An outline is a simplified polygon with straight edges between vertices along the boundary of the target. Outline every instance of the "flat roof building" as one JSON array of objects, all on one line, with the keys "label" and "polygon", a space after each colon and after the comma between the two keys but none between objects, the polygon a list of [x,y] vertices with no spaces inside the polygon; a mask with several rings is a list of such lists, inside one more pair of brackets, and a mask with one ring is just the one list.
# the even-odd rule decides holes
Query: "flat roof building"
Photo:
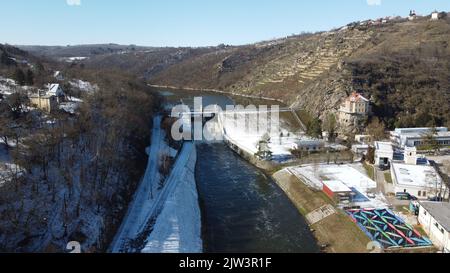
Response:
[{"label": "flat roof building", "polygon": [[375,142],[375,165],[379,166],[380,167],[389,167],[393,159],[394,155],[394,150],[392,144],[389,142]]},{"label": "flat roof building", "polygon": [[447,198],[449,194],[447,189],[442,179],[433,167],[428,165],[410,165],[406,164],[392,163],[391,168],[391,174],[394,187],[396,192],[408,193],[422,200],[429,198],[440,197]]},{"label": "flat roof building", "polygon": [[434,138],[441,146],[450,146],[450,133],[446,127],[438,127],[436,128],[399,128],[391,132],[390,136],[392,143],[396,146],[401,148],[410,147],[419,147],[424,144],[424,137],[433,132],[433,130],[435,131]]}]

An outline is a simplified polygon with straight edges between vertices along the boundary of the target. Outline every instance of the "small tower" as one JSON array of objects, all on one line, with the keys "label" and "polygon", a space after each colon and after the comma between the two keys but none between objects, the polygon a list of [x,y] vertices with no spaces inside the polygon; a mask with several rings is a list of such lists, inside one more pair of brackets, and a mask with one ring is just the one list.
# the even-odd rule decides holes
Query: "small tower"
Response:
[{"label": "small tower", "polygon": [[411,10],[409,15],[408,19],[411,21],[415,20],[417,15],[415,10]]},{"label": "small tower", "polygon": [[404,160],[406,164],[411,165],[417,165],[417,148],[415,147],[405,147],[404,156]]}]

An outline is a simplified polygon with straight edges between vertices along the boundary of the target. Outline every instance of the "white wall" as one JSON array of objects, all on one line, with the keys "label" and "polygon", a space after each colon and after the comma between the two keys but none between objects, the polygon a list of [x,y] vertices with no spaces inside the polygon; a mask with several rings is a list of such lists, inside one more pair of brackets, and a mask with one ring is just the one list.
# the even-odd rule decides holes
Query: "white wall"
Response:
[{"label": "white wall", "polygon": [[[435,219],[421,206],[420,207],[418,219],[419,222],[422,226],[424,230],[428,235],[430,239],[433,243],[439,250],[443,250],[449,253],[450,249],[450,236],[449,232],[445,231],[445,229],[443,234],[435,225],[437,223]],[[442,227],[438,224],[441,229]]]}]

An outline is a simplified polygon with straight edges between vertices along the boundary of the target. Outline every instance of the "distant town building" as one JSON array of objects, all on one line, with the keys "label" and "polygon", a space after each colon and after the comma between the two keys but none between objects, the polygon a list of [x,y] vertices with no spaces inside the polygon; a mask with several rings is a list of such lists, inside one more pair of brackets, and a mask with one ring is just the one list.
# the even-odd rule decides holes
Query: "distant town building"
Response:
[{"label": "distant town building", "polygon": [[445,253],[450,253],[450,203],[432,202],[419,202],[419,210],[418,221],[421,225],[435,246],[441,251]]},{"label": "distant town building", "polygon": [[440,19],[440,16],[439,12],[435,11],[431,14],[431,20],[435,21]]},{"label": "distant town building", "polygon": [[395,190],[398,193],[408,193],[422,200],[430,198],[448,198],[449,193],[442,179],[434,168],[429,165],[412,165],[396,163],[392,163],[391,168],[391,175]]},{"label": "distant town building", "polygon": [[370,101],[366,98],[361,95],[361,94],[354,92],[344,101],[340,108],[339,113],[339,123],[344,126],[357,126],[360,120],[364,118],[367,118],[370,112]]},{"label": "distant town building", "polygon": [[383,168],[388,168],[393,160],[394,156],[394,150],[392,144],[389,142],[375,142],[375,165],[380,167]]},{"label": "distant town building", "polygon": [[416,19],[417,15],[415,10],[411,10],[409,14],[408,20],[409,19],[411,21]]},{"label": "distant town building", "polygon": [[441,146],[445,147],[450,145],[450,133],[446,127],[439,127],[435,128],[400,128],[396,129],[390,133],[390,137],[393,144],[399,148],[412,147],[416,147],[418,148],[423,145],[426,144],[424,138],[429,134],[434,133],[433,137],[436,142]]}]

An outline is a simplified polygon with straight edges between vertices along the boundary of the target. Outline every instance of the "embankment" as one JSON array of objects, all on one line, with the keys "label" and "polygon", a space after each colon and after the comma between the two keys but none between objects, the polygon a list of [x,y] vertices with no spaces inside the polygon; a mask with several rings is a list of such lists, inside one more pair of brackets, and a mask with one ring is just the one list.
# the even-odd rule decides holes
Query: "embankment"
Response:
[{"label": "embankment", "polygon": [[183,152],[179,157],[173,170],[167,182],[167,187],[171,190],[168,194],[161,212],[157,218],[142,253],[198,253],[202,252],[201,226],[201,219],[197,188],[195,178],[195,169],[197,158],[197,154],[195,144],[191,143],[184,143]]},{"label": "embankment", "polygon": [[[363,253],[368,252],[367,246],[370,241],[368,237],[358,228],[356,224],[352,222],[350,218],[338,209],[337,212],[310,226],[319,244],[328,246],[323,251],[333,253]],[[313,211],[331,203],[331,201],[320,191],[315,191],[309,188],[301,181],[286,170],[282,170],[277,172],[272,176],[274,180],[287,195],[303,216],[306,216]]]}]

